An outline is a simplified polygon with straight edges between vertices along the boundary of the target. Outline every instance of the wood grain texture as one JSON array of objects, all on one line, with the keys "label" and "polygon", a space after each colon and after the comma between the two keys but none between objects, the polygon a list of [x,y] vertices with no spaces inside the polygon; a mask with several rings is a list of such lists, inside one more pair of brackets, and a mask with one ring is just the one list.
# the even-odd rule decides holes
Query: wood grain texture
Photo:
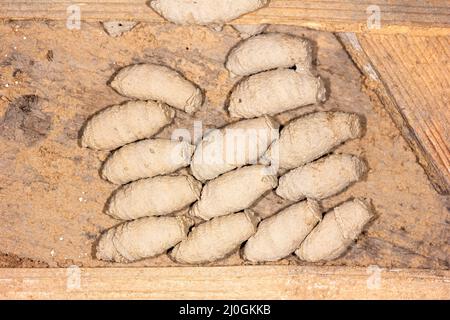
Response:
[{"label": "wood grain texture", "polygon": [[[368,19],[371,13],[369,6],[377,6],[381,14],[381,29],[371,29],[370,31],[376,33],[403,33],[407,32],[421,34],[449,34],[450,20],[450,2],[443,0],[426,1],[390,0],[346,0],[342,1],[318,0],[272,0],[268,7],[247,15],[233,22],[239,24],[249,24],[262,23],[295,25],[330,31],[348,31],[359,32],[368,31]],[[82,20],[134,20],[152,22],[162,22],[163,20],[146,5],[147,0],[93,0],[75,1],[61,0],[57,1],[43,0],[28,1],[0,0],[0,19],[49,19],[66,20],[70,13],[69,6],[76,3],[81,9]]]},{"label": "wood grain texture", "polygon": [[0,269],[0,299],[446,299],[450,298],[450,271],[406,270],[394,270],[367,268],[347,268],[276,266],[268,267],[248,266],[246,267],[222,267],[200,268],[183,267],[163,268],[109,268],[75,269],[71,268],[49,269]]},{"label": "wood grain texture", "polygon": [[368,79],[368,85],[376,91],[406,139],[414,150],[437,191],[443,194],[448,194],[450,190],[450,85],[450,37],[407,37],[403,35],[392,35],[388,36],[376,35],[343,35],[341,37],[357,63]]}]

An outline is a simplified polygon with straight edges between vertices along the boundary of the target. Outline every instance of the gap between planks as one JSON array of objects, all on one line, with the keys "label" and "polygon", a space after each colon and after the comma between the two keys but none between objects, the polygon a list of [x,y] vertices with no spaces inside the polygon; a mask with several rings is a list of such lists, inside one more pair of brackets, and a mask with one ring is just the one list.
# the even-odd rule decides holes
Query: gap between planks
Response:
[{"label": "gap between planks", "polygon": [[27,269],[0,269],[0,299],[7,299],[353,299],[450,299],[450,272],[429,270],[394,270],[380,269],[374,266],[366,268],[300,266],[237,266],[235,267],[181,267],[159,268],[87,268]]},{"label": "gap between planks", "polygon": [[[450,35],[450,3],[445,0],[435,0],[431,5],[429,1],[423,4],[406,0],[346,0],[342,1],[322,0],[272,0],[268,6],[257,11],[244,16],[232,23],[239,24],[257,24],[261,23],[294,25],[335,32],[347,32],[396,33],[408,33],[422,35]],[[81,8],[81,20],[107,21],[112,20],[132,20],[160,23],[164,20],[154,12],[147,4],[148,0],[87,0],[74,2],[65,0],[55,1],[46,0],[26,1],[0,0],[0,19],[34,19],[67,20],[71,13],[70,6],[76,4]],[[380,9],[381,29],[368,29],[368,21],[373,14],[372,8]]]}]

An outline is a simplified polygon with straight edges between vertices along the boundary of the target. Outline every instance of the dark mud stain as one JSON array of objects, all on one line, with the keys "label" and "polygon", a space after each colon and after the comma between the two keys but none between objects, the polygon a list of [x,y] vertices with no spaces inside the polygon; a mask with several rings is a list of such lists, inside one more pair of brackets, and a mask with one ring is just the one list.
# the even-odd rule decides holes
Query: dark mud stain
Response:
[{"label": "dark mud stain", "polygon": [[86,117],[82,115],[78,114],[72,118],[67,120],[64,124],[63,134],[57,140],[63,143],[66,143],[71,140],[77,140],[81,138],[82,130],[80,130],[84,125],[86,121]]},{"label": "dark mud stain", "polygon": [[25,95],[16,99],[9,104],[4,116],[0,121],[0,136],[12,141],[30,146],[31,146],[46,138],[51,128],[51,122],[52,118],[50,114],[42,111],[41,99],[35,95]]},{"label": "dark mud stain", "polygon": [[93,241],[97,239],[98,235],[98,234],[90,232],[86,232],[82,234],[84,235],[83,236],[87,239]]},{"label": "dark mud stain", "polygon": [[16,255],[12,254],[0,253],[0,268],[47,268],[50,266],[46,263],[41,261],[33,260],[28,258],[20,257]]},{"label": "dark mud stain", "polygon": [[52,50],[48,50],[46,56],[47,60],[50,62],[52,62],[54,59],[54,54]]}]

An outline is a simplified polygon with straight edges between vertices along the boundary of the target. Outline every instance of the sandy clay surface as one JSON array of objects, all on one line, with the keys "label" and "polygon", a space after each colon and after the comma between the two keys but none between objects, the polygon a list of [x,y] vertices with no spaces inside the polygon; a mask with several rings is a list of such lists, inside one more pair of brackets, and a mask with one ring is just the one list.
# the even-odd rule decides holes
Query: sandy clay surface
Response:
[{"label": "sandy clay surface", "polygon": [[[102,213],[104,203],[116,186],[99,179],[98,170],[107,153],[83,149],[77,145],[79,130],[89,115],[107,106],[126,101],[106,85],[112,75],[123,66],[143,62],[162,63],[179,70],[205,90],[207,98],[204,108],[192,117],[178,112],[176,122],[161,133],[160,137],[168,137],[174,128],[193,128],[194,121],[202,121],[203,128],[218,127],[232,121],[226,114],[223,103],[236,80],[230,79],[223,66],[227,52],[239,41],[238,34],[228,26],[220,33],[201,27],[183,28],[170,25],[140,25],[117,39],[107,36],[99,23],[83,23],[80,30],[67,30],[63,22],[0,22],[0,253],[0,267],[104,266],[112,265],[93,259],[92,245],[100,233],[119,222]],[[347,152],[365,157],[371,170],[365,180],[352,186],[342,194],[324,201],[323,206],[329,208],[351,197],[371,198],[378,215],[354,246],[342,258],[326,264],[336,265],[447,269],[450,263],[448,202],[434,191],[414,155],[376,98],[373,102],[362,88],[361,75],[333,34],[290,27],[270,27],[270,31],[282,31],[305,36],[313,40],[316,46],[318,73],[327,80],[332,92],[327,103],[285,113],[277,117],[283,124],[302,114],[317,110],[340,110],[356,112],[366,119],[367,131],[362,139],[350,142],[338,148],[336,152]],[[255,211],[267,217],[289,204],[271,193],[255,204]],[[165,255],[131,264],[137,266],[175,266]],[[235,254],[217,265],[231,265],[244,264]],[[291,257],[278,264],[304,264]]]}]

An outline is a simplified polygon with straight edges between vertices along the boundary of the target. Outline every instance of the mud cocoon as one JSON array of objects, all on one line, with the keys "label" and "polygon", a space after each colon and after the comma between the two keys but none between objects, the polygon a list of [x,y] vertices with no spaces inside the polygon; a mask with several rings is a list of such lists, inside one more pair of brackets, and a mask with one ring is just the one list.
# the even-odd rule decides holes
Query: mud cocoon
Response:
[{"label": "mud cocoon", "polygon": [[258,221],[253,212],[246,210],[246,211],[215,218],[209,221],[203,223],[193,228],[189,234],[187,239],[177,245],[170,254],[173,259],[178,262],[188,264],[198,264],[212,262],[224,258],[235,251],[245,241],[255,233]]},{"label": "mud cocoon", "polygon": [[168,67],[154,64],[139,64],[126,67],[120,70],[111,83],[111,87],[115,89],[118,93],[131,98],[145,100],[157,100],[188,113],[193,113],[199,109],[203,102],[203,94],[199,88],[176,71]]},{"label": "mud cocoon", "polygon": [[246,243],[243,250],[243,258],[254,262],[269,261],[276,261],[284,258],[294,252],[300,245],[305,238],[321,219],[321,213],[319,205],[316,201],[310,200],[294,204],[271,217],[262,221],[258,226],[257,231]]},{"label": "mud cocoon", "polygon": [[310,198],[320,200],[339,193],[353,183],[360,180],[367,169],[364,161],[355,156],[346,154],[334,154],[292,170],[284,175],[279,180],[279,185],[275,192],[282,198],[293,201],[298,201],[306,198]]},{"label": "mud cocoon", "polygon": [[278,166],[283,169],[291,169],[299,167],[320,157],[326,154],[339,145],[350,139],[353,139],[361,136],[363,130],[362,121],[358,115],[344,112],[315,112],[292,121],[285,127],[281,131],[280,138],[273,143],[263,157],[274,166]]},{"label": "mud cocoon", "polygon": [[152,0],[150,5],[156,12],[169,21],[177,24],[186,25],[194,24],[203,25],[213,24],[214,25],[222,25],[237,18],[242,15],[256,10],[267,4],[270,0]]},{"label": "mud cocoon", "polygon": [[272,174],[270,168],[262,165],[254,165],[240,168],[224,174],[213,180],[207,182],[202,191],[200,200],[193,205],[190,211],[190,215],[208,220],[214,217],[221,216],[240,211],[249,207],[266,192],[276,187],[278,182],[276,175]]},{"label": "mud cocoon", "polygon": [[159,132],[165,126],[171,123],[175,115],[175,111],[163,103],[159,103],[151,101],[131,101],[122,105],[116,105],[103,110],[90,118],[86,124],[83,130],[81,141],[82,146],[98,150],[112,150],[131,142],[150,137]]},{"label": "mud cocoon", "polygon": [[143,218],[129,222],[126,222],[108,230],[100,236],[99,242],[96,248],[96,257],[101,260],[119,262],[123,263],[136,261],[145,258],[149,258],[164,253],[181,241],[186,238],[189,229],[193,224],[192,219],[182,216],[177,217],[149,217]]},{"label": "mud cocoon", "polygon": [[274,140],[278,138],[279,132],[279,124],[268,116],[254,119],[240,121],[211,132],[198,144],[194,153],[191,164],[191,169],[194,176],[201,181],[213,179],[224,173],[248,164],[256,164],[259,158],[263,155]]},{"label": "mud cocoon", "polygon": [[274,115],[303,106],[314,104],[326,100],[326,89],[321,79],[308,72],[297,71],[289,69],[277,69],[256,74],[242,80],[234,89],[230,96],[229,109],[230,116],[240,118],[252,118],[264,115]]},{"label": "mud cocoon", "polygon": [[282,33],[265,33],[250,38],[241,42],[231,50],[227,58],[226,67],[232,74],[240,76],[245,76],[277,68],[287,68],[296,66],[296,70],[300,70],[305,72],[309,72],[312,66],[312,46],[309,40],[293,35]]},{"label": "mud cocoon", "polygon": [[298,250],[295,251],[296,255],[301,259],[309,262],[326,261],[335,259],[342,255],[364,229],[365,225],[372,219],[373,214],[370,210],[369,205],[364,201],[357,199],[346,202],[335,208],[324,216],[323,220],[313,230],[306,238]]},{"label": "mud cocoon", "polygon": [[164,139],[147,139],[131,144],[125,146],[114,152],[105,162],[102,169],[102,177],[107,180],[115,184],[123,184],[140,179],[152,177],[171,173],[190,164],[190,160],[195,147],[188,143]]},{"label": "mud cocoon", "polygon": [[107,213],[114,218],[126,220],[131,220],[147,216],[160,216],[169,214],[180,210],[199,199],[201,194],[202,184],[189,175],[181,175],[179,176],[160,176],[152,178],[142,179],[119,188],[111,197],[108,204]]}]

